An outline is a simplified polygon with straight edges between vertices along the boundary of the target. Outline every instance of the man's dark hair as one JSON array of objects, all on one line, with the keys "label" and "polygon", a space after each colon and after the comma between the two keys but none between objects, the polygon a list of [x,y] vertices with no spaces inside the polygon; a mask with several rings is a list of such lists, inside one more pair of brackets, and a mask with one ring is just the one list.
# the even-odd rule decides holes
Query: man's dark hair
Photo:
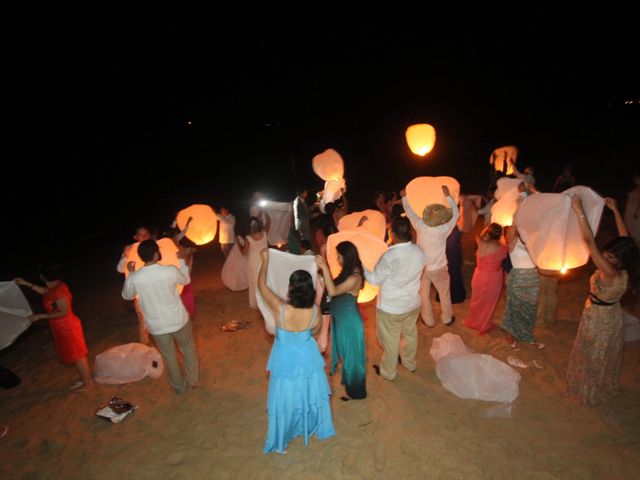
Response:
[{"label": "man's dark hair", "polygon": [[139,244],[138,249],[138,254],[141,260],[146,263],[153,261],[154,255],[156,252],[160,255],[159,247],[155,241],[150,239],[144,241]]},{"label": "man's dark hair", "polygon": [[392,227],[392,231],[396,239],[401,242],[406,242],[411,240],[412,233],[410,221],[405,217],[400,217],[393,222]]}]

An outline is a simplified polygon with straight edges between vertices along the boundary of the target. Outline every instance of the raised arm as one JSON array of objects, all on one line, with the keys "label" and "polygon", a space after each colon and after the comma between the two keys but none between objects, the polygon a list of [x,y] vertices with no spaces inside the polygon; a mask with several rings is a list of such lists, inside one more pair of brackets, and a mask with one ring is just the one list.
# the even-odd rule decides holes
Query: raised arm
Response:
[{"label": "raised arm", "polygon": [[609,261],[604,258],[597,245],[591,228],[586,218],[581,199],[578,195],[573,195],[571,199],[572,207],[577,216],[578,224],[584,239],[587,244],[593,261],[598,269],[603,273],[605,277],[613,277],[617,275],[617,272],[615,268]]},{"label": "raised arm", "polygon": [[264,248],[261,252],[262,263],[259,271],[258,280],[258,288],[263,298],[275,316],[277,318],[284,302],[268,287],[266,282],[269,257],[268,248]]},{"label": "raised arm", "polygon": [[629,236],[628,230],[621,214],[618,209],[616,201],[612,198],[608,197],[604,199],[605,201],[605,205],[613,212],[619,236],[625,237]]},{"label": "raised arm", "polygon": [[44,295],[46,289],[44,287],[36,285],[21,278],[16,278],[14,280],[16,284],[21,286],[25,286],[36,292],[41,295]]},{"label": "raised arm", "polygon": [[329,267],[323,257],[319,255],[316,255],[316,262],[321,271],[328,294],[333,297],[355,290],[361,281],[358,275],[352,275],[343,282],[336,286],[331,276],[331,273]]}]

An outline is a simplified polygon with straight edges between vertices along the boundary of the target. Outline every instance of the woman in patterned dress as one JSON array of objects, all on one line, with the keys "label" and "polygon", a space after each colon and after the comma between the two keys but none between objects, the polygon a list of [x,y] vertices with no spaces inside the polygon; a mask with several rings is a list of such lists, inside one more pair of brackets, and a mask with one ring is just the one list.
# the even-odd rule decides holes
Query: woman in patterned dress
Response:
[{"label": "woman in patterned dress", "polygon": [[614,213],[619,236],[611,241],[600,251],[595,241],[593,233],[586,219],[581,201],[577,195],[572,200],[572,206],[577,215],[579,225],[590,250],[591,257],[597,269],[590,279],[590,291],[583,310],[577,334],[571,354],[567,371],[568,397],[583,406],[594,406],[603,402],[617,393],[624,341],[623,329],[624,325],[620,301],[630,282],[634,283],[640,275],[640,260],[637,247],[630,237],[614,200],[610,198],[605,199],[606,204]]}]

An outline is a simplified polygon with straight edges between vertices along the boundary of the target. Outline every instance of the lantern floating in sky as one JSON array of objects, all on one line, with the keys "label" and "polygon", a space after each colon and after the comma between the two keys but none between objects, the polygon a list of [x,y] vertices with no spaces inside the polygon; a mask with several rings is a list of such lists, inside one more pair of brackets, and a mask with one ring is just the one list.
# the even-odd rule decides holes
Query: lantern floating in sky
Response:
[{"label": "lantern floating in sky", "polygon": [[[327,260],[332,274],[334,278],[340,273],[341,268],[338,262],[338,255],[336,249],[337,245],[343,241],[350,241],[355,245],[362,263],[365,268],[372,271],[380,257],[387,249],[386,243],[375,235],[365,230],[359,229],[354,230],[346,230],[330,235],[327,239]],[[360,292],[358,298],[358,303],[365,303],[374,299],[378,293],[379,287],[365,282],[365,286]]]},{"label": "lantern floating in sky", "polygon": [[377,210],[367,209],[367,210],[356,212],[343,216],[338,223],[338,230],[341,231],[361,229],[372,233],[382,240],[384,240],[386,229],[386,221],[383,213]]},{"label": "lantern floating in sky", "polygon": [[460,186],[457,180],[451,177],[444,176],[434,177],[425,176],[413,179],[406,187],[406,193],[409,204],[416,214],[421,217],[426,206],[435,203],[439,203],[449,208],[449,204],[442,191],[442,184],[447,186],[453,199],[457,204],[460,190]]},{"label": "lantern floating in sky", "polygon": [[516,163],[518,152],[518,148],[512,145],[510,146],[506,146],[495,149],[490,156],[489,163],[494,166],[495,170],[499,172],[504,172],[505,161],[507,164],[505,175],[510,175],[514,173],[511,162]]},{"label": "lantern floating in sky", "polygon": [[217,218],[211,207],[207,205],[195,204],[180,211],[177,216],[177,223],[180,230],[184,230],[189,218],[192,217],[192,220],[186,232],[186,237],[197,245],[203,245],[212,241],[215,237],[217,229]]},{"label": "lantern floating in sky", "polygon": [[312,167],[315,173],[322,179],[326,181],[333,180],[339,181],[343,180],[344,174],[344,163],[340,154],[335,149],[328,149],[312,158]]},{"label": "lantern floating in sky", "polygon": [[[179,269],[178,248],[172,239],[168,238],[163,238],[155,241],[160,251],[161,258],[158,263],[161,265],[172,265]],[[134,262],[135,266],[135,271],[137,271],[144,266],[144,263],[138,255],[138,247],[141,242],[135,242],[127,252],[127,264],[130,262]],[[178,291],[182,293],[183,285],[178,285]],[[125,276],[128,276],[129,272],[128,268],[125,268]]]},{"label": "lantern floating in sky", "polygon": [[491,221],[499,224],[504,227],[512,225],[513,221],[513,216],[519,205],[519,195],[518,186],[522,181],[521,179],[503,177],[497,180],[497,188],[495,194],[496,201],[491,208]]},{"label": "lantern floating in sky", "polygon": [[561,193],[540,193],[529,196],[520,206],[515,215],[515,222],[518,232],[537,267],[544,270],[564,271],[584,265],[589,260],[590,252],[581,232],[576,215],[571,206],[571,195],[579,195],[582,201],[586,218],[593,232],[597,231],[604,205],[604,200],[592,190],[583,186],[575,186]]},{"label": "lantern floating in sky", "polygon": [[432,150],[435,144],[436,138],[436,133],[434,127],[428,124],[416,124],[407,128],[405,135],[408,146],[413,153],[420,156],[424,156]]}]

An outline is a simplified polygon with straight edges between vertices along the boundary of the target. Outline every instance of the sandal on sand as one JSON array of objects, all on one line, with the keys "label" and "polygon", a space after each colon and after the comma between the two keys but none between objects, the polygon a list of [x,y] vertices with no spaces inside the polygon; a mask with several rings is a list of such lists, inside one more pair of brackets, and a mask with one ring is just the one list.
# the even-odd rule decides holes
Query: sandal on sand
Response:
[{"label": "sandal on sand", "polygon": [[515,340],[514,342],[510,344],[510,347],[515,350],[519,349],[519,346],[517,342]]},{"label": "sandal on sand", "polygon": [[507,359],[507,363],[512,366],[514,367],[523,368],[528,368],[527,364],[525,363],[521,360],[515,357],[511,356],[510,355]]},{"label": "sandal on sand", "polygon": [[9,427],[7,426],[2,426],[4,427],[0,427],[0,439],[5,437],[8,433],[9,431]]},{"label": "sandal on sand", "polygon": [[71,390],[72,390],[80,388],[84,386],[84,383],[81,381],[76,381],[68,388]]},{"label": "sandal on sand", "polygon": [[535,346],[539,349],[542,349],[546,347],[546,344],[539,342],[534,342],[530,342],[530,343]]},{"label": "sandal on sand", "polygon": [[543,369],[544,368],[542,362],[541,362],[537,360],[533,360],[533,366],[539,369]]}]

